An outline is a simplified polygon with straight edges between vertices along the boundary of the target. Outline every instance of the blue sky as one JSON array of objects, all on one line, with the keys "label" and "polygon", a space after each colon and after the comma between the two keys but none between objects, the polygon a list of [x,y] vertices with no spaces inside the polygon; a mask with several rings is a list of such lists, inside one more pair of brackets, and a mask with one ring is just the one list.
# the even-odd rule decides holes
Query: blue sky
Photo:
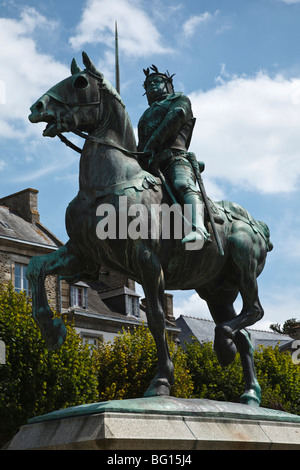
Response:
[{"label": "blue sky", "polygon": [[[160,69],[176,73],[174,79],[175,89],[190,96],[197,121],[190,149],[207,164],[203,176],[208,195],[215,200],[225,199],[234,201],[246,207],[255,218],[265,221],[269,225],[274,249],[268,256],[266,267],[259,279],[260,297],[266,315],[259,325],[263,328],[272,323],[281,323],[292,317],[300,319],[300,216],[299,212],[300,190],[300,60],[299,52],[300,34],[300,1],[296,0],[133,0],[50,0],[46,2],[33,0],[0,0],[0,143],[0,197],[30,187],[39,189],[39,208],[42,223],[65,242],[64,213],[69,202],[76,194],[78,187],[78,155],[66,147],[57,139],[42,137],[43,124],[31,125],[27,118],[31,104],[53,85],[69,75],[69,67],[73,56],[81,66],[81,53],[84,49],[109,80],[114,83],[114,21],[118,20],[120,60],[121,94],[135,128],[147,105],[142,86],[144,78],[142,69],[154,63]],[[193,292],[177,292],[174,299],[175,315],[186,314],[210,318],[206,306]],[[76,136],[73,141],[82,144]]]}]

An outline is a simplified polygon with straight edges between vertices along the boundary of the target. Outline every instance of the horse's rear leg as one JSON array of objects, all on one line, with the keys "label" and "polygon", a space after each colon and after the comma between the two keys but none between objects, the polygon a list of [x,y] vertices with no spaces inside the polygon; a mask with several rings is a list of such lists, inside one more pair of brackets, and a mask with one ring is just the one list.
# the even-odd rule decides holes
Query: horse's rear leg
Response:
[{"label": "horse's rear leg", "polygon": [[67,243],[57,251],[47,255],[33,257],[30,261],[26,272],[26,276],[30,282],[32,294],[32,300],[33,316],[42,333],[48,348],[53,350],[59,348],[65,340],[67,331],[65,326],[60,318],[55,318],[48,304],[46,292],[44,283],[47,276],[58,274],[69,276],[73,275],[80,269],[78,257],[71,252]]},{"label": "horse's rear leg", "polygon": [[170,356],[166,337],[165,326],[165,317],[163,309],[164,279],[163,272],[159,262],[154,255],[146,248],[141,248],[139,252],[139,266],[142,277],[142,283],[146,299],[146,310],[148,325],[156,343],[158,360],[157,369],[157,373],[144,395],[145,397],[163,395],[169,395],[171,386],[174,382],[174,368]]}]

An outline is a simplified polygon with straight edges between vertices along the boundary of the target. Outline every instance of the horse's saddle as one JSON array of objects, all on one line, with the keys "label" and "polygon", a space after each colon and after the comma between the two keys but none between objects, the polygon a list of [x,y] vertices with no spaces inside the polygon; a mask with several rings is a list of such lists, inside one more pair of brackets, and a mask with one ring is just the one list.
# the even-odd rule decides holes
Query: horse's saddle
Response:
[{"label": "horse's saddle", "polygon": [[98,199],[110,195],[114,195],[121,196],[126,195],[126,190],[133,188],[137,191],[143,191],[146,189],[153,189],[154,191],[158,191],[157,185],[158,187],[162,184],[160,180],[149,173],[145,171],[141,171],[135,179],[118,183],[111,185],[106,186],[102,188],[83,190],[79,190],[78,196],[82,199],[89,199],[93,204]]}]

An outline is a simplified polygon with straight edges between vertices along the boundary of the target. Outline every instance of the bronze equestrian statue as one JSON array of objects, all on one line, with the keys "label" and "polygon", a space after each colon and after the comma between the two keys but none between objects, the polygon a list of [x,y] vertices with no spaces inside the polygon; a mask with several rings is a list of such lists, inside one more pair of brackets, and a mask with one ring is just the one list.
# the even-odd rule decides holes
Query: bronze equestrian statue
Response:
[{"label": "bronze equestrian statue", "polygon": [[[169,395],[174,379],[174,371],[166,340],[163,301],[164,290],[194,290],[206,301],[216,325],[214,347],[220,363],[224,365],[230,364],[239,350],[245,378],[245,390],[241,398],[242,403],[259,405],[261,397],[253,362],[253,348],[246,328],[262,318],[263,310],[258,297],[257,278],[263,269],[268,251],[272,249],[267,224],[255,220],[244,208],[232,202],[224,201],[216,203],[211,201],[203,214],[203,198],[197,190],[187,153],[193,125],[193,118],[187,99],[174,93],[171,86],[157,105],[162,111],[152,111],[151,78],[161,79],[161,74],[154,69],[154,77],[149,74],[145,84],[150,106],[150,111],[142,116],[139,128],[139,146],[137,150],[134,133],[122,99],[113,87],[91,61],[87,54],[83,53],[84,70],[80,69],[74,59],[71,66],[72,75],[49,90],[31,107],[30,122],[47,122],[43,135],[53,137],[58,136],[65,140],[63,133],[74,132],[85,138],[80,160],[79,191],[66,210],[66,227],[69,238],[68,242],[54,253],[32,258],[26,271],[32,287],[33,315],[49,347],[53,349],[60,347],[66,336],[65,326],[59,318],[54,318],[47,301],[44,283],[47,275],[57,275],[67,279],[97,279],[102,264],[129,277],[142,285],[146,299],[148,325],[156,343],[158,360],[156,374],[144,396]],[[180,203],[192,200],[192,209],[202,207],[202,217],[192,216],[191,238],[196,239],[199,234],[203,241],[201,249],[187,250],[185,241],[172,236],[168,238],[162,236],[161,219],[156,221],[159,228],[159,236],[128,237],[121,234],[99,238],[96,226],[104,220],[98,209],[104,206],[120,214],[120,200],[126,200],[129,208],[136,204],[150,209],[154,205],[172,204],[168,184]],[[241,313],[236,313],[233,304],[239,292],[243,301]],[[128,227],[134,218],[128,213],[127,221]],[[218,248],[216,234],[223,252]],[[164,126],[164,117],[170,123]],[[163,180],[155,174],[163,175]],[[171,129],[172,114],[174,118]]]}]

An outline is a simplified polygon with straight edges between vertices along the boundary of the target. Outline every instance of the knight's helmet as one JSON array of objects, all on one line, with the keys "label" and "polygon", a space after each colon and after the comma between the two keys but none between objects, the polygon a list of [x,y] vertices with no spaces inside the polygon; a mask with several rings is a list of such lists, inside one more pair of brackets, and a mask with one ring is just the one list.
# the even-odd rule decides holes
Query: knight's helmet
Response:
[{"label": "knight's helmet", "polygon": [[[152,63],[152,66],[147,68],[148,69],[143,69],[144,73],[146,76],[146,78],[143,84],[144,89],[146,90],[147,83],[149,79],[153,78],[154,76],[158,76],[162,78],[163,79],[165,83],[167,88],[168,94],[174,94],[173,77],[175,74],[171,75],[167,70],[166,74],[159,72],[158,68],[154,65]],[[154,72],[150,72],[150,68],[152,71]]]}]

